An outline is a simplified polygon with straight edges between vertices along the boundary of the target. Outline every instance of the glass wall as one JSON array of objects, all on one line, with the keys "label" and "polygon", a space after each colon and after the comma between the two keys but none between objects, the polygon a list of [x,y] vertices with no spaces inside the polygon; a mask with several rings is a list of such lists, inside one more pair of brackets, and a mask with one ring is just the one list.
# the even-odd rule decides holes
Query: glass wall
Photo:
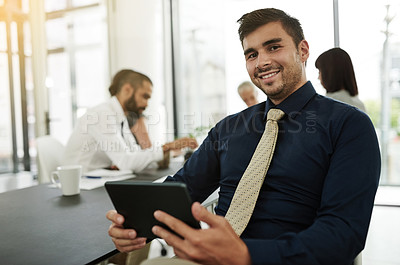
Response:
[{"label": "glass wall", "polygon": [[[282,9],[301,20],[310,48],[310,57],[307,64],[307,76],[319,93],[326,94],[318,79],[318,72],[314,65],[316,58],[324,51],[334,47],[333,10],[333,0],[308,0],[304,2],[293,0],[271,2],[262,0],[222,0],[216,1],[170,0],[172,7],[172,21],[175,103],[175,126],[178,136],[196,135],[200,142],[208,129],[226,115],[240,111],[246,107],[237,93],[237,86],[248,79],[242,48],[237,33],[238,25],[236,21],[245,13],[258,8],[271,7]],[[88,108],[108,98],[106,86],[109,82],[109,67],[106,1],[96,0],[43,0],[46,13],[46,33],[47,67],[46,82],[49,98],[50,133],[65,143],[77,118]],[[339,46],[346,50],[352,58],[356,73],[361,100],[366,104],[367,112],[376,127],[382,151],[382,171],[381,184],[400,185],[400,16],[400,1],[389,1],[339,0]],[[0,109],[6,118],[0,120],[0,171],[12,169],[13,156],[20,161],[24,160],[33,135],[34,115],[31,58],[30,31],[22,15],[18,21],[8,20],[6,3],[11,3],[24,13],[29,12],[28,0],[0,1]],[[265,100],[266,96],[259,93],[259,100]],[[172,104],[169,100],[165,101],[168,110]],[[111,58],[117,61],[126,62],[119,58]],[[120,25],[129,26],[122,20]],[[169,0],[158,0],[165,3]],[[171,52],[166,48],[165,53]]]},{"label": "glass wall", "polygon": [[102,102],[106,97],[106,85],[109,81],[108,68],[106,9],[100,1],[79,0],[71,1],[45,1],[46,17],[46,36],[48,53],[47,60],[47,72],[46,85],[48,89],[49,103],[50,134],[54,136],[62,142],[66,143],[78,118],[90,107]]},{"label": "glass wall", "polygon": [[[74,0],[54,1],[44,0],[33,3],[39,5],[44,4],[46,13],[46,21],[45,25],[47,45],[34,47],[37,49],[47,49],[47,62],[46,85],[49,102],[47,131],[60,140],[65,143],[71,132],[77,117],[89,107],[98,103],[104,99],[107,90],[104,84],[108,84],[108,53],[106,9],[103,2],[99,0]],[[4,118],[0,120],[0,172],[6,172],[24,170],[36,171],[35,166],[36,151],[35,144],[35,110],[34,103],[35,93],[43,90],[34,88],[32,64],[32,39],[31,28],[29,24],[29,0],[0,1],[0,111],[4,114]]]},{"label": "glass wall", "polygon": [[[245,65],[242,47],[237,33],[238,25],[236,21],[245,13],[266,6],[265,1],[259,0],[246,1],[242,0],[200,1],[186,0],[178,1],[173,16],[178,18],[178,23],[174,25],[174,50],[176,57],[176,78],[177,110],[178,114],[177,127],[180,136],[191,134],[204,136],[207,130],[222,118],[229,114],[237,112],[246,107],[237,93],[237,86],[244,81],[249,80]],[[273,7],[282,9],[296,17],[302,22],[306,37],[311,47],[310,65],[307,70],[308,77],[320,91],[321,89],[318,79],[318,73],[313,66],[316,56],[323,51],[333,46],[333,14],[331,1],[308,0],[308,5],[314,7],[305,9],[302,2],[292,0],[274,3]],[[265,95],[259,93],[260,100],[266,100]]]},{"label": "glass wall", "polygon": [[0,119],[0,172],[6,172],[12,170],[12,157],[13,153],[12,146],[13,141],[12,141],[11,118],[10,94],[8,78],[9,77],[8,68],[8,64],[6,38],[7,35],[6,32],[5,22],[0,22],[0,112],[4,114],[3,119]]},{"label": "glass wall", "polygon": [[[355,0],[351,1],[340,1],[339,5],[340,23],[340,46],[348,52],[352,58],[356,74],[359,90],[359,95],[366,105],[367,112],[373,122],[379,137],[382,155],[382,167],[381,184],[400,185],[400,60],[400,3],[396,1],[370,1]],[[362,11],[354,20],[354,11],[362,7]]]},{"label": "glass wall", "polygon": [[[236,21],[245,13],[259,8],[272,7],[281,9],[299,19],[302,24],[306,39],[310,46],[310,57],[307,63],[307,76],[319,93],[324,95],[325,91],[318,80],[318,70],[314,67],[316,58],[323,52],[335,46],[334,37],[334,1],[307,0],[305,5],[304,1],[289,0],[270,3],[260,0],[222,0],[213,4],[209,1],[184,0],[186,1],[176,1],[178,7],[174,11],[178,22],[174,24],[174,49],[176,56],[176,81],[178,120],[178,132],[182,135],[203,132],[227,114],[238,112],[246,107],[237,93],[237,86],[242,82],[248,80],[242,48],[237,33],[238,25]],[[347,51],[352,58],[359,87],[360,98],[366,104],[367,112],[374,124],[379,138],[382,154],[382,169],[381,184],[400,185],[400,16],[400,3],[396,1],[370,1],[358,0],[348,1],[338,0],[339,33],[338,38],[339,46]],[[259,100],[266,100],[265,95],[259,95]],[[357,19],[353,16],[357,11]]]},{"label": "glass wall", "polygon": [[203,129],[208,128],[221,118],[226,115],[226,98],[225,47],[224,12],[220,12],[225,8],[224,1],[214,1],[210,0],[200,1],[191,1],[179,1],[174,16],[178,16],[179,24],[175,24],[174,32],[176,37],[174,41],[175,64],[176,72],[176,89],[177,117],[175,126],[177,127],[179,136],[186,136],[190,134],[203,135]]},{"label": "glass wall", "polygon": [[0,122],[0,172],[17,172],[20,170],[30,170],[31,166],[30,155],[30,148],[33,144],[35,119],[33,118],[34,110],[31,55],[32,53],[31,44],[31,37],[28,16],[29,9],[27,1],[19,1],[0,2],[0,110],[3,116]]}]

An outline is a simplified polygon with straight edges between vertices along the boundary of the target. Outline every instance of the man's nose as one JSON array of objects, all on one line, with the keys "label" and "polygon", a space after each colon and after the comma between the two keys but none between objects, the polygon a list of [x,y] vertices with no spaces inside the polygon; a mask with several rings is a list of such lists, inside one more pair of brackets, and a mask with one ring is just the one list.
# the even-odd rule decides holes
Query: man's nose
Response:
[{"label": "man's nose", "polygon": [[271,64],[271,60],[269,55],[265,52],[260,52],[258,56],[257,57],[256,68],[261,69],[262,69]]},{"label": "man's nose", "polygon": [[142,107],[147,108],[148,104],[148,99],[144,100],[144,106]]}]

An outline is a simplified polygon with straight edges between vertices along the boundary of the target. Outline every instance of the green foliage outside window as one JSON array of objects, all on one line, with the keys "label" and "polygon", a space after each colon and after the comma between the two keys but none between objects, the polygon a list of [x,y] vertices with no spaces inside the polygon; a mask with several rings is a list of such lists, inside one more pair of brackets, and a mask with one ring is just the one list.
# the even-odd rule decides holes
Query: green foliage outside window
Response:
[{"label": "green foliage outside window", "polygon": [[[371,119],[375,127],[379,128],[380,126],[381,104],[379,100],[368,100],[364,102],[367,110],[367,113]],[[392,129],[396,130],[397,134],[400,135],[400,99],[398,98],[394,98],[391,102],[391,113],[390,111],[391,119],[390,123]]]}]

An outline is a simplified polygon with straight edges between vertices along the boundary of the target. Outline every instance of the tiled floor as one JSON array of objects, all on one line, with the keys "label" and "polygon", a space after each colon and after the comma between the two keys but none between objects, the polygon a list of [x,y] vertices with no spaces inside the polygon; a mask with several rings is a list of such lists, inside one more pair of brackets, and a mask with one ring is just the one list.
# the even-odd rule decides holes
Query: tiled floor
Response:
[{"label": "tiled floor", "polygon": [[[394,207],[376,206],[373,211],[369,232],[367,239],[366,247],[363,252],[363,265],[400,265],[400,207]],[[400,187],[398,191],[400,197]]]},{"label": "tiled floor", "polygon": [[379,186],[375,201],[375,205],[372,216],[369,231],[365,248],[363,252],[363,265],[400,265],[400,187],[388,186]]},{"label": "tiled floor", "polygon": [[19,172],[21,173],[13,174],[0,174],[0,193],[12,190],[19,189],[32,186],[38,184],[37,180],[35,180],[32,173],[28,172]]},{"label": "tiled floor", "polygon": [[[363,265],[400,265],[400,187],[379,186],[375,201],[376,205],[373,211],[369,232],[367,239],[366,247],[363,252]],[[0,175],[0,192],[5,192],[9,190],[24,188],[30,186],[37,185],[37,181],[35,180],[30,172],[22,172],[17,174]],[[151,248],[150,256],[155,257],[159,256],[161,251],[161,244],[153,244]],[[168,255],[174,255],[169,248]]]}]

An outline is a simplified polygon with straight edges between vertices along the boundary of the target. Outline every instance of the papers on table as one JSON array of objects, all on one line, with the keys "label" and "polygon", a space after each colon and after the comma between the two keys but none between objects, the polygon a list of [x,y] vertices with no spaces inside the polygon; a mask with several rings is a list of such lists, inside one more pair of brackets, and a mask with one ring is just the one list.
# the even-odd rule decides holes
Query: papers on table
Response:
[{"label": "papers on table", "polygon": [[116,177],[129,175],[133,175],[132,171],[128,170],[115,170],[101,169],[97,169],[85,173],[84,176],[84,177],[95,178],[111,178]]},{"label": "papers on table", "polygon": [[110,181],[116,181],[130,179],[136,177],[130,170],[112,170],[102,169],[98,169],[88,172],[84,173],[86,174],[81,178],[80,187],[80,189],[85,190],[89,190],[104,186],[105,182]]},{"label": "papers on table", "polygon": [[155,183],[160,183],[164,182],[164,180],[169,176],[162,176],[164,177],[160,177],[160,178],[153,181]]}]

